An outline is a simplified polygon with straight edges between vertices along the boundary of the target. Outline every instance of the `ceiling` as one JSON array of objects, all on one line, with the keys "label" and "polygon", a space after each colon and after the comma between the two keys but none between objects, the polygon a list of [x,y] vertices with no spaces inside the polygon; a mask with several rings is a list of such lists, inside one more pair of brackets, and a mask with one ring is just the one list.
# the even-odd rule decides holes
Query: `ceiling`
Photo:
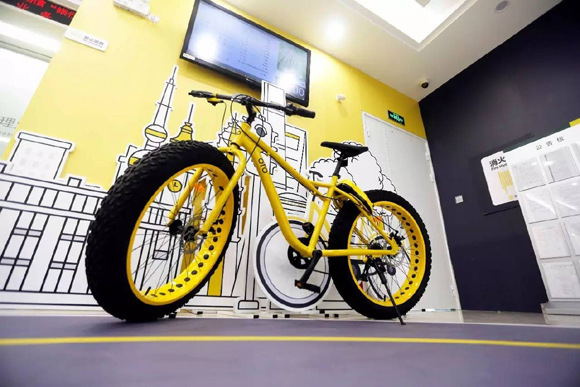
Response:
[{"label": "ceiling", "polygon": [[345,4],[407,44],[419,51],[477,0],[389,0],[340,0]]},{"label": "ceiling", "polygon": [[[508,8],[499,13],[494,10],[501,0],[291,0],[225,0],[230,4],[263,21],[357,68],[408,96],[419,101],[522,29],[562,0],[511,0]],[[427,78],[431,85],[426,89],[421,88],[420,83]],[[393,6],[397,4],[410,3],[403,6]]]}]

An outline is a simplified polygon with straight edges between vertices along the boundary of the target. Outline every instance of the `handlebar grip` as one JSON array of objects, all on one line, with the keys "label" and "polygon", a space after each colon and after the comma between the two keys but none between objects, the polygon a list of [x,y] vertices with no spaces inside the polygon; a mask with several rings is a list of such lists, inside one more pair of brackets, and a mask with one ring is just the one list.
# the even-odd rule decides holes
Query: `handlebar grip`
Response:
[{"label": "handlebar grip", "polygon": [[312,111],[305,109],[301,108],[297,108],[297,115],[308,118],[315,118],[316,114],[314,111]]},{"label": "handlebar grip", "polygon": [[210,98],[214,97],[214,93],[212,93],[207,91],[193,90],[188,93],[188,94],[193,97],[198,98]]},{"label": "handlebar grip", "polygon": [[285,109],[287,115],[298,115],[307,118],[315,118],[316,113],[313,111],[309,111],[311,110],[304,109],[292,104],[288,104]]}]

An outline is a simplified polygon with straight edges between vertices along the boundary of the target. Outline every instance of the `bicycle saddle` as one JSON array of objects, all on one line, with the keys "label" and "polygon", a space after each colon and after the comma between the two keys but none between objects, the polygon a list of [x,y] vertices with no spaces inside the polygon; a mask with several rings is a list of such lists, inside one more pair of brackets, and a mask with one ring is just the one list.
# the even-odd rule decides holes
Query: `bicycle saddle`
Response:
[{"label": "bicycle saddle", "polygon": [[368,147],[364,146],[353,145],[341,143],[331,142],[324,141],[320,144],[321,146],[333,149],[341,153],[344,158],[353,157],[368,151]]}]

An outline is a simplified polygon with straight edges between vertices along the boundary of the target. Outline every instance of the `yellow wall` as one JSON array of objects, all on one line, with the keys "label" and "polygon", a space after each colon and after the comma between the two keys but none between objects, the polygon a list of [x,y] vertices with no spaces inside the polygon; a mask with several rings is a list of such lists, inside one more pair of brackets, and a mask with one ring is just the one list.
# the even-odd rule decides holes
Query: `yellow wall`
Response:
[{"label": "yellow wall", "polygon": [[[18,128],[74,142],[76,146],[63,170],[63,175],[70,174],[86,176],[88,182],[108,188],[114,174],[117,156],[125,152],[127,144],[143,145],[142,128],[150,122],[163,86],[175,64],[180,65],[176,93],[168,126],[170,136],[174,136],[186,115],[190,100],[186,93],[192,89],[209,90],[227,94],[241,92],[259,97],[259,92],[227,77],[185,61],[178,59],[193,6],[195,0],[152,0],[152,12],[160,16],[160,22],[155,24],[114,7],[112,0],[84,0],[72,23],[73,27],[107,40],[110,46],[104,53],[65,39],[60,50],[54,57]],[[425,134],[418,103],[363,73],[314,48],[288,36],[291,39],[312,49],[310,109],[316,111],[318,117],[314,120],[297,117],[289,118],[288,123],[308,130],[309,163],[319,157],[329,157],[330,151],[317,145],[324,140],[336,141],[353,140],[364,143],[361,110],[386,120],[387,108],[405,117],[407,130],[424,138]],[[221,122],[223,106],[216,108],[198,99],[194,121],[196,127],[195,140],[213,140]],[[340,105],[334,98],[339,92],[347,95],[346,101]],[[4,155],[6,159],[12,143]]]}]

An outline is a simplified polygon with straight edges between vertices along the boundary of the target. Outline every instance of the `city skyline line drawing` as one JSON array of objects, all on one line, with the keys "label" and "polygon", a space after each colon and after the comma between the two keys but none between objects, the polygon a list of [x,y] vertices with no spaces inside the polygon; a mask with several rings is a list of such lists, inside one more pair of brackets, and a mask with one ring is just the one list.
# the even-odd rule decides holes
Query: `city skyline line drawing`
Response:
[{"label": "city skyline line drawing", "polygon": [[[97,306],[87,287],[84,264],[84,252],[89,225],[106,193],[103,188],[88,184],[84,176],[60,176],[69,156],[76,149],[73,142],[21,130],[16,135],[16,142],[7,161],[0,163],[0,305],[21,304],[76,306]],[[269,304],[255,282],[250,260],[257,237],[263,227],[272,221],[273,214],[253,165],[249,162],[247,170],[240,180],[240,210],[231,243],[220,266],[208,283],[186,306],[195,308],[228,309],[251,307],[277,309]],[[176,93],[179,68],[176,64],[164,84],[150,120],[142,127],[143,145],[127,144],[124,153],[119,155],[112,182],[122,175],[128,166],[136,162],[147,153],[169,142],[195,140],[195,102],[189,102],[187,113],[173,137],[168,127]],[[263,109],[260,119],[256,120],[253,129],[260,124],[265,134],[263,140],[279,152],[300,174],[307,175],[310,170],[324,174],[324,166],[336,163],[333,157],[308,162],[308,131],[288,124],[283,113],[269,109]],[[272,177],[286,211],[291,215],[304,217],[310,199],[306,189],[271,160],[267,160]],[[213,145],[221,146],[243,116],[235,112],[217,132]],[[317,308],[328,310],[349,309],[335,291]],[[262,94],[264,100],[285,102],[284,93],[274,85],[264,84]],[[379,170],[385,186],[387,181],[375,157],[371,171]],[[165,191],[170,194],[166,188],[153,205],[163,209]],[[359,176],[367,169],[360,164],[361,171],[350,173]],[[41,168],[37,168],[40,160],[47,160]]]}]

